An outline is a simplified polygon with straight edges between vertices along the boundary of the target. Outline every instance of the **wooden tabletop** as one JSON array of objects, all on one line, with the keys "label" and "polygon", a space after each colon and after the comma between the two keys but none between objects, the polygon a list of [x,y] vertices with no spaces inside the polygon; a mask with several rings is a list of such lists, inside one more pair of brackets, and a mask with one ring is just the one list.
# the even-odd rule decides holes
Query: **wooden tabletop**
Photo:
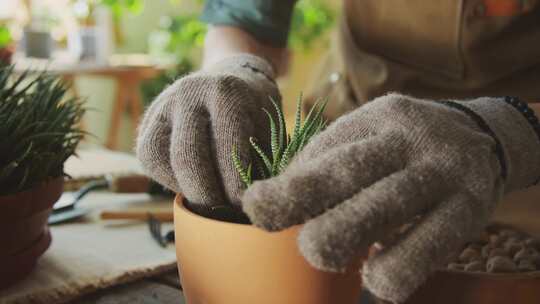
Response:
[{"label": "wooden tabletop", "polygon": [[[181,289],[180,281],[176,270],[165,274],[131,283],[117,286],[90,294],[77,300],[72,301],[68,304],[161,304],[186,304]],[[358,303],[361,304],[369,304],[382,303],[377,301],[368,293],[363,291]]]},{"label": "wooden tabletop", "polygon": [[22,72],[27,70],[34,71],[46,71],[51,74],[66,75],[96,74],[101,75],[109,75],[125,73],[139,73],[145,78],[149,78],[153,77],[164,70],[173,66],[168,63],[158,63],[150,56],[143,54],[123,54],[111,55],[109,59],[105,62],[91,61],[80,61],[73,58],[66,52],[57,52],[53,58],[49,59],[28,58],[20,53],[16,53],[13,58],[15,65],[15,71]]},{"label": "wooden tabletop", "polygon": [[174,271],[158,276],[137,281],[132,283],[120,285],[93,293],[68,303],[72,304],[161,304],[185,304],[181,289],[180,281],[176,269]]}]

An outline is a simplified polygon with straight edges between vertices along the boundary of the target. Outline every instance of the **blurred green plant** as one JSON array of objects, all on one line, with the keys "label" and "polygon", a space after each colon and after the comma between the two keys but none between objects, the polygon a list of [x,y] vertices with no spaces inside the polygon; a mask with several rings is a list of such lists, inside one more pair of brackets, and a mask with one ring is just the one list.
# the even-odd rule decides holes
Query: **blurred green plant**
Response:
[{"label": "blurred green plant", "polygon": [[8,27],[4,25],[0,25],[0,48],[3,48],[9,45],[12,41],[12,37]]},{"label": "blurred green plant", "polygon": [[27,71],[17,76],[12,65],[5,65],[0,67],[0,129],[0,195],[15,193],[28,189],[35,185],[48,179],[63,176],[63,165],[66,159],[75,153],[75,148],[86,133],[79,129],[79,124],[85,110],[80,99],[65,97],[68,87],[56,77],[42,73],[36,76],[31,76]]},{"label": "blurred green plant", "polygon": [[207,25],[199,20],[198,14],[189,14],[187,15],[181,15],[173,17],[166,16],[161,18],[160,23],[160,31],[165,38],[165,44],[163,45],[164,51],[174,55],[180,60],[189,59],[195,62],[197,54],[193,52],[198,52],[202,49],[207,29]]},{"label": "blurred green plant", "polygon": [[140,14],[144,8],[144,4],[143,0],[97,0],[97,2],[106,6],[110,8],[115,18],[120,18],[126,12],[134,14]]},{"label": "blurred green plant", "polygon": [[309,51],[313,46],[316,41],[320,41],[324,36],[322,35],[326,32],[334,25],[336,17],[335,11],[327,4],[320,0],[299,0],[296,4],[291,22],[291,28],[289,36],[289,44],[293,49],[298,50]]},{"label": "blurred green plant", "polygon": [[131,13],[136,15],[141,13],[144,8],[144,0],[72,0],[71,6],[75,17],[83,24],[88,26],[94,24],[94,15],[95,9],[99,6],[103,6],[109,8],[113,14],[113,18],[118,22],[119,20],[126,12]]}]

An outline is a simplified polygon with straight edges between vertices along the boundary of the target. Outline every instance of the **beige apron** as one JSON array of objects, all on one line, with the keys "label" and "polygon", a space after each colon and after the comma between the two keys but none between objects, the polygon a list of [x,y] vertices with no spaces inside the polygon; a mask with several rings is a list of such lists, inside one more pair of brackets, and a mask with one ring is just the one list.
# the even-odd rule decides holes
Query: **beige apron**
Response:
[{"label": "beige apron", "polygon": [[[540,4],[534,0],[441,0],[437,1],[415,0],[344,0],[343,13],[338,34],[333,38],[330,51],[323,62],[307,98],[307,106],[311,105],[317,97],[329,97],[331,101],[325,114],[331,120],[382,94],[393,91],[429,99],[465,99],[480,96],[513,95],[530,102],[540,102]],[[496,216],[498,220],[522,227],[540,236],[540,187],[534,187],[523,193],[514,194],[501,205]]]}]

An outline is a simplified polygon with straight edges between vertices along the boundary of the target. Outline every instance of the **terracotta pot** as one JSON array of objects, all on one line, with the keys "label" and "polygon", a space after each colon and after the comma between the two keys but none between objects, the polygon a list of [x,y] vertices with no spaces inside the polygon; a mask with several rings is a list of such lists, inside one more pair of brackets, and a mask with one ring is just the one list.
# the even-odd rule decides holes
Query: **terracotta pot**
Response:
[{"label": "terracotta pot", "polygon": [[[452,303],[469,304],[503,304],[514,303],[525,304],[540,303],[540,272],[507,274],[471,273],[442,270],[435,273],[409,300],[406,304],[422,304],[426,303],[448,304]],[[507,195],[503,202],[499,204],[493,219],[496,225],[522,231],[535,237],[540,237],[540,228],[538,200],[540,196],[540,185]]]},{"label": "terracotta pot", "polygon": [[11,63],[14,51],[14,49],[13,45],[9,45],[0,49],[0,63],[4,63],[9,64]]},{"label": "terracotta pot", "polygon": [[298,251],[296,242],[299,226],[275,233],[265,232],[253,226],[223,222],[202,217],[191,212],[184,207],[182,198],[179,194],[174,201],[175,240],[179,271],[184,292],[188,304],[270,304],[283,303],[306,304],[357,304],[361,289],[361,277],[358,272],[360,261],[351,266],[349,271],[343,274],[323,272],[312,268],[304,259]]},{"label": "terracotta pot", "polygon": [[504,274],[470,273],[444,270],[436,272],[405,304],[453,304],[457,303],[464,304],[487,304],[530,303],[540,303],[540,272],[536,272],[516,274]]},{"label": "terracotta pot", "polygon": [[51,238],[47,225],[47,220],[54,204],[62,194],[63,176],[43,183],[25,191],[9,195],[0,196],[0,270],[0,289],[12,284],[28,275],[34,267],[37,260],[46,250],[50,246]]}]

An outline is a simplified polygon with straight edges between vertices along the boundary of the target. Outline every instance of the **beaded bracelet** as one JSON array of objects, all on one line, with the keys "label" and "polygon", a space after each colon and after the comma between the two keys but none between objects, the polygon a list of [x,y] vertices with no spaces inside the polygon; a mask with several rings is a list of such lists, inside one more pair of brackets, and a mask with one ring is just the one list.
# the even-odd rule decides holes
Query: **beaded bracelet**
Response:
[{"label": "beaded bracelet", "polygon": [[528,104],[520,100],[519,98],[510,96],[505,96],[504,99],[505,102],[511,105],[521,113],[527,120],[531,125],[535,132],[540,142],[540,123],[537,117],[534,112],[528,105]]}]

